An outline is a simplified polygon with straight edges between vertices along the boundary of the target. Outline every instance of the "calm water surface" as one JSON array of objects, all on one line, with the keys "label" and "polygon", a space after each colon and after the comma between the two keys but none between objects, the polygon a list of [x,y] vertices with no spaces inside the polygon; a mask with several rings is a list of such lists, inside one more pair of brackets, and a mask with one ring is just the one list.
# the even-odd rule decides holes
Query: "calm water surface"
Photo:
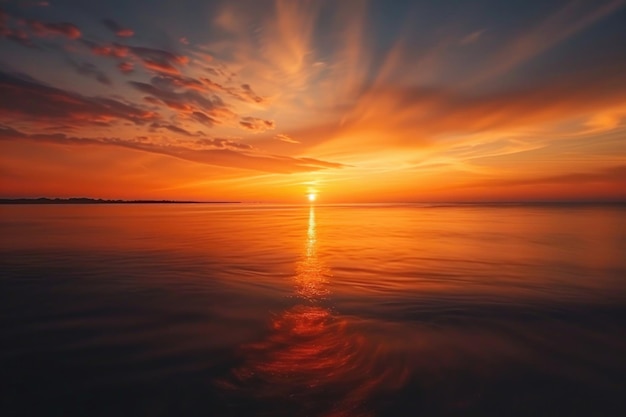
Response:
[{"label": "calm water surface", "polygon": [[24,205],[0,207],[0,416],[504,416],[626,416],[626,206],[295,206],[231,205]]}]

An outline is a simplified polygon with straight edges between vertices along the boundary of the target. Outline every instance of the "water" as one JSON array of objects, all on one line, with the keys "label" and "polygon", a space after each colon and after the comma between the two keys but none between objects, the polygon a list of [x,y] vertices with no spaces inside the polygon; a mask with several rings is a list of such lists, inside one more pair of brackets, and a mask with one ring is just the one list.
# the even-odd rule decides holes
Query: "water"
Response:
[{"label": "water", "polygon": [[140,205],[0,206],[0,416],[487,416],[626,415],[626,208],[622,206],[441,206],[414,205],[382,206]]}]

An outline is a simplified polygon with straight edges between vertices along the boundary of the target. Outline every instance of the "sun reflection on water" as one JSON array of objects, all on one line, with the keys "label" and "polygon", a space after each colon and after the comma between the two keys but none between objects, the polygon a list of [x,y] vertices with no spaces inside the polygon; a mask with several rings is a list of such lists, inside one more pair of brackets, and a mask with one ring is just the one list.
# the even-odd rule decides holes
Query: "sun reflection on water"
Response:
[{"label": "sun reflection on water", "polygon": [[315,209],[312,205],[309,210],[307,238],[303,257],[298,263],[296,267],[295,284],[296,288],[295,291],[297,296],[313,302],[320,300],[329,293],[327,285],[330,272],[318,258],[317,247],[317,237],[315,213]]},{"label": "sun reflection on water", "polygon": [[406,368],[398,365],[397,358],[390,359],[391,352],[379,341],[374,343],[362,331],[358,331],[351,318],[336,313],[327,305],[330,297],[329,282],[331,271],[320,258],[318,252],[318,234],[314,206],[309,207],[307,234],[302,256],[296,266],[296,272],[293,278],[297,304],[273,317],[266,336],[263,340],[243,346],[241,350],[242,364],[232,370],[232,379],[224,385],[239,392],[247,398],[251,397],[273,403],[287,415],[296,411],[305,415],[326,416],[372,416],[367,401],[380,390],[393,390],[402,386],[408,377]]}]

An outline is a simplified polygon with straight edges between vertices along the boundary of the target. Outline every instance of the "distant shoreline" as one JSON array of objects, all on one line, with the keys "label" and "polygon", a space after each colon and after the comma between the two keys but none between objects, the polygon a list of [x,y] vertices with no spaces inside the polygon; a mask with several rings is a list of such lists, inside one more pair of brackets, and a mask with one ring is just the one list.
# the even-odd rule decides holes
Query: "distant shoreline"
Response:
[{"label": "distant shoreline", "polygon": [[[617,200],[613,201],[522,201],[516,202],[510,201],[488,202],[395,202],[373,203],[338,203],[316,204],[322,206],[419,206],[424,208],[467,207],[517,207],[521,206],[534,207],[575,207],[598,206],[626,206],[626,200]],[[43,198],[0,198],[0,205],[118,205],[141,204],[245,204],[240,201],[205,201],[183,200],[133,200],[111,199],[77,198]],[[292,205],[311,205],[303,203],[267,203],[256,201],[254,202],[246,202],[246,204]]]},{"label": "distant shoreline", "polygon": [[19,198],[17,199],[0,199],[0,204],[238,204],[241,202],[229,201],[188,201],[166,200],[115,200],[103,199],[81,198]]}]

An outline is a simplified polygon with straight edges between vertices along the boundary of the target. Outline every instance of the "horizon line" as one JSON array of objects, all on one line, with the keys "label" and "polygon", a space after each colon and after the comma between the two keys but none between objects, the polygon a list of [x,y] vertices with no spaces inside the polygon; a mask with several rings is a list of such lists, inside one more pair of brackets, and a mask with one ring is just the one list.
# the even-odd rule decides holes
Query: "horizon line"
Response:
[{"label": "horizon line", "polygon": [[520,204],[535,205],[544,204],[581,205],[604,204],[626,204],[626,199],[571,200],[567,199],[559,200],[489,200],[457,201],[382,201],[360,202],[290,202],[252,201],[204,200],[152,199],[119,199],[84,197],[28,197],[8,198],[0,197],[0,204],[253,204],[286,205],[339,205],[398,204],[423,204],[446,205],[511,205]]}]

